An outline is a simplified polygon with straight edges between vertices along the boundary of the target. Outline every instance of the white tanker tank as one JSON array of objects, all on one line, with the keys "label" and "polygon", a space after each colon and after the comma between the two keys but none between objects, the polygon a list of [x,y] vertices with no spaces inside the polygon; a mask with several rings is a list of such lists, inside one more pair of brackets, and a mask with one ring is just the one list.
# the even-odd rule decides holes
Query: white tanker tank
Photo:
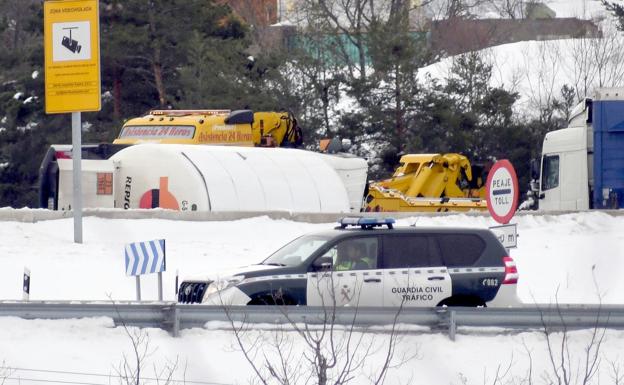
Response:
[{"label": "white tanker tank", "polygon": [[[233,211],[282,211],[306,213],[344,213],[360,211],[367,175],[367,164],[365,160],[346,154],[331,155],[296,149],[158,144],[143,144],[125,148],[106,160],[83,160],[82,167],[83,208],[161,208],[186,211],[216,212]],[[72,159],[59,159],[58,208],[62,210],[71,210],[72,194]]]}]

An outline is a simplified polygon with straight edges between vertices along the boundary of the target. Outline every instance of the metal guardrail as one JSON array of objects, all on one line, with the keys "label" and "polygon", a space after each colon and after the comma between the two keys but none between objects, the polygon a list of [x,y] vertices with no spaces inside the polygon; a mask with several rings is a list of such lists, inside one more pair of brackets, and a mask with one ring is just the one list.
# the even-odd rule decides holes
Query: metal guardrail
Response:
[{"label": "metal guardrail", "polygon": [[624,305],[543,305],[513,308],[464,308],[460,307],[416,308],[347,307],[334,309],[321,307],[293,306],[237,306],[227,307],[200,305],[187,305],[170,302],[121,302],[117,303],[105,302],[50,301],[38,302],[3,301],[0,305],[0,316],[12,316],[27,319],[59,319],[109,317],[118,325],[162,328],[177,336],[181,329],[202,327],[209,321],[234,321],[254,323],[276,324],[300,323],[317,324],[330,323],[363,327],[378,325],[390,325],[394,323],[407,324],[426,326],[439,330],[447,330],[453,340],[458,326],[477,327],[493,327],[526,329],[547,327],[552,328],[624,328]]},{"label": "metal guardrail", "polygon": [[[433,217],[457,215],[473,216],[477,217],[490,215],[487,211],[481,212],[474,211],[469,212],[365,212],[348,214],[342,213],[294,213],[282,211],[259,211],[249,212],[243,211],[209,212],[178,211],[158,209],[95,209],[85,208],[83,212],[83,217],[96,217],[110,219],[155,219],[193,221],[229,221],[262,216],[266,216],[273,219],[284,219],[298,222],[315,223],[326,223],[335,222],[340,218],[347,216],[359,216],[392,217],[396,219],[416,217]],[[74,214],[70,211],[55,211],[44,209],[31,209],[27,208],[17,209],[8,208],[0,210],[0,221],[13,221],[31,223],[40,221],[72,218]],[[616,217],[624,215],[624,209],[616,210],[561,211],[546,212],[542,211],[517,211],[516,216],[530,215],[535,216],[553,216],[564,215],[582,212],[597,212]]]}]

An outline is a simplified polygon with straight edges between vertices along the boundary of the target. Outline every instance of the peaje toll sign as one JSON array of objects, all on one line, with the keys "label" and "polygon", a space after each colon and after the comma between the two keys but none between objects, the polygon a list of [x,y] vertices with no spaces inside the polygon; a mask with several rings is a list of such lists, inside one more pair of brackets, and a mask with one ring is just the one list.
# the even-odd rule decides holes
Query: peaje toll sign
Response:
[{"label": "peaje toll sign", "polygon": [[45,58],[45,109],[47,114],[89,111],[97,111],[101,110],[100,81],[100,69],[98,0],[45,0],[44,5],[44,36]]},{"label": "peaje toll sign", "polygon": [[517,208],[519,193],[517,177],[514,169],[511,163],[507,160],[500,160],[494,164],[489,173],[486,184],[487,200],[488,209],[493,218],[498,222],[502,224],[507,224],[514,215]]}]

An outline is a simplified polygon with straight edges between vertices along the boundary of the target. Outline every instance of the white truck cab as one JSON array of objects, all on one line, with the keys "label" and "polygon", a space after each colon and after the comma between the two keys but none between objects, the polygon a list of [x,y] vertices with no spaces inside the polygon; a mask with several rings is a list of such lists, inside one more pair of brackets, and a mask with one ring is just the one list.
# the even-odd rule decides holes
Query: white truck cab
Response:
[{"label": "white truck cab", "polygon": [[569,127],[547,133],[544,140],[541,160],[540,197],[539,208],[546,211],[565,210],[588,210],[590,198],[588,181],[591,174],[591,160],[593,152],[592,133],[591,125],[586,124],[587,108],[584,102],[577,107],[576,116],[571,119]]},{"label": "white truck cab", "polygon": [[624,198],[624,158],[620,155],[624,149],[624,88],[603,88],[596,90],[593,98],[586,99],[574,109],[568,127],[547,133],[544,139],[539,171],[539,175],[533,175],[534,179],[539,178],[538,195],[539,200],[538,209],[545,211],[586,210],[596,208],[621,208]]}]

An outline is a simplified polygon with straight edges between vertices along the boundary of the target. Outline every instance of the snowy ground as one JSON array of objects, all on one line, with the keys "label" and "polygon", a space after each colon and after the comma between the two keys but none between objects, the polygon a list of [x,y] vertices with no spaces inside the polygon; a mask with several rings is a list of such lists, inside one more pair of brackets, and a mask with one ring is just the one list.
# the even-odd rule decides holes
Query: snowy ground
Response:
[{"label": "snowy ground", "polygon": [[[72,219],[45,221],[34,223],[0,222],[0,299],[21,299],[21,275],[25,265],[32,271],[31,300],[71,299],[92,300],[106,299],[108,294],[117,300],[134,299],[134,279],[124,276],[123,245],[128,242],[164,238],[167,242],[167,271],[164,276],[165,299],[173,300],[175,271],[179,269],[181,275],[192,275],[257,262],[285,242],[301,234],[334,226],[334,224],[308,224],[261,217],[229,222],[190,222],[159,220],[112,220],[87,217],[84,221],[84,244],[73,244]],[[595,303],[600,295],[605,303],[624,304],[624,284],[621,279],[624,261],[624,216],[611,216],[601,213],[581,213],[558,216],[517,216],[519,247],[511,252],[520,272],[519,295],[527,303],[552,301],[557,293],[560,303]],[[406,333],[398,346],[399,352],[417,353],[417,358],[389,373],[387,384],[470,384],[493,383],[499,366],[501,375],[511,363],[511,368],[505,378],[507,383],[525,376],[532,362],[533,383],[550,383],[541,379],[549,367],[544,336],[537,332],[509,332],[498,330],[462,331],[454,343],[443,334],[406,326]],[[9,367],[42,370],[55,370],[106,375],[111,374],[131,348],[128,337],[108,319],[53,321],[4,318],[0,320],[0,358]],[[206,328],[183,331],[181,338],[174,339],[161,330],[148,330],[152,347],[157,350],[150,356],[145,376],[154,377],[152,364],[161,369],[176,357],[186,370],[178,369],[174,378],[215,383],[247,383],[252,371],[234,345],[235,341],[224,324],[210,324]],[[15,370],[9,377],[21,379],[20,383],[33,383],[28,378],[96,384],[117,383],[117,379],[62,373]],[[454,216],[422,217],[399,221],[401,225],[467,226],[486,227],[496,225],[489,217]],[[624,340],[624,331],[607,331],[607,341],[602,349],[601,383],[610,383],[610,361],[619,362]],[[574,331],[570,336],[572,357],[575,367],[582,362],[584,347],[590,336],[588,331]],[[366,383],[365,379],[381,362],[384,353],[382,348],[371,357],[356,383]],[[147,276],[142,285],[144,300],[156,299],[156,279]],[[383,333],[367,333],[364,338],[379,347],[389,338]],[[300,357],[303,344],[297,342],[292,357]],[[273,332],[255,331],[264,337],[271,337]]]},{"label": "snowy ground", "polygon": [[[120,220],[85,217],[84,222],[84,244],[73,244],[73,221],[69,219],[44,221],[34,223],[0,222],[0,258],[3,268],[0,272],[0,299],[21,299],[21,279],[24,266],[32,273],[31,300],[103,300],[109,295],[118,300],[132,300],[135,296],[135,280],[124,275],[124,244],[137,241],[165,238],[167,251],[167,271],[164,275],[165,300],[174,300],[175,271],[179,270],[181,276],[194,276],[258,262],[288,241],[306,232],[331,228],[334,224],[310,224],[262,217],[226,222],[202,222],[159,220]],[[519,247],[510,254],[516,260],[521,276],[517,291],[524,302],[551,302],[558,290],[559,301],[567,303],[590,303],[598,301],[597,284],[603,303],[623,303],[624,284],[619,273],[624,270],[624,216],[611,216],[601,213],[583,213],[572,215],[525,215],[516,217],[519,234]],[[437,217],[417,217],[399,221],[403,226],[415,222],[420,226],[470,226],[485,227],[497,225],[493,220],[485,216],[454,215]],[[143,277],[143,299],[156,299],[156,279],[152,276]]]}]

